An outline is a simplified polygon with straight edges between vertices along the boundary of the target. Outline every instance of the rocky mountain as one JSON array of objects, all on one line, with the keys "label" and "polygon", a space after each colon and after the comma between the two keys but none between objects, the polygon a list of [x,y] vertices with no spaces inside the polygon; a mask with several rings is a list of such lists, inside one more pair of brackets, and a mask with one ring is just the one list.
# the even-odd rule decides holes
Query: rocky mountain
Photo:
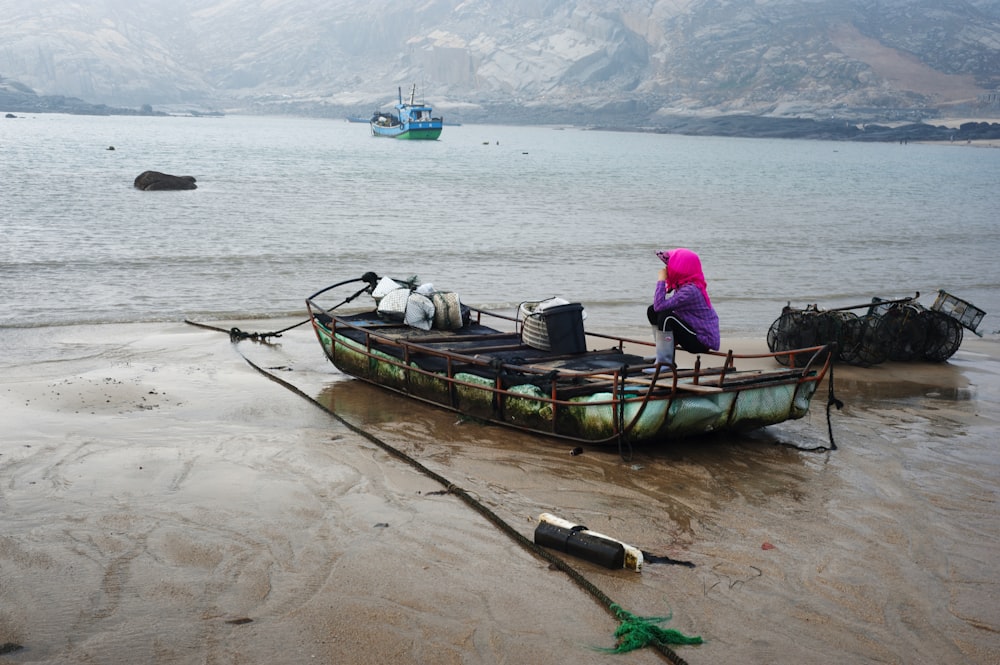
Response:
[{"label": "rocky mountain", "polygon": [[418,3],[375,3],[359,0],[177,0],[171,4],[132,0],[33,0],[0,0],[0,75],[41,95],[67,95],[100,105],[167,108],[188,107],[327,115],[364,114],[395,99],[397,87],[415,83],[426,100],[455,121],[575,122],[653,126],[668,117],[736,114],[878,121],[928,118],[947,112],[988,117],[1000,114],[1000,0],[424,0]]}]

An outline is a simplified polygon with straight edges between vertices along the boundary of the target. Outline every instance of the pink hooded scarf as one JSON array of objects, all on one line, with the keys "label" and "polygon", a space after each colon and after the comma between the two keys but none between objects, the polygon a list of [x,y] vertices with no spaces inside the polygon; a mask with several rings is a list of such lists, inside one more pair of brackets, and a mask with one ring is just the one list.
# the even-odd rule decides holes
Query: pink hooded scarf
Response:
[{"label": "pink hooded scarf", "polygon": [[685,248],[679,248],[671,250],[658,251],[657,255],[667,266],[667,276],[666,285],[669,292],[687,284],[693,284],[698,287],[704,297],[707,304],[711,307],[711,302],[707,290],[707,286],[702,269],[700,258],[695,252]]}]

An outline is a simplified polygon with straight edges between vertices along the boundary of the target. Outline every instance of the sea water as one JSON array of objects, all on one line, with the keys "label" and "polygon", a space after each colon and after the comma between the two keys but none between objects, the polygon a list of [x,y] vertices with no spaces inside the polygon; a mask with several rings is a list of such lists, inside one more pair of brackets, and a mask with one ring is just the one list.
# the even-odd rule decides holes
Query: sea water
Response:
[{"label": "sea water", "polygon": [[[572,127],[448,126],[438,141],[408,142],[373,138],[364,123],[291,117],[105,117],[38,114],[0,121],[0,326],[179,320],[186,318],[245,318],[304,313],[303,298],[329,284],[369,272],[418,279],[458,293],[466,303],[513,308],[521,301],[557,296],[585,304],[590,328],[643,328],[659,265],[654,250],[685,245],[700,254],[724,335],[763,336],[784,305],[840,307],[920,294],[929,306],[940,288],[989,312],[979,331],[994,332],[1000,307],[1000,222],[1000,151],[962,146],[723,138],[595,131]],[[145,169],[196,177],[197,190],[139,192],[131,183]]]}]

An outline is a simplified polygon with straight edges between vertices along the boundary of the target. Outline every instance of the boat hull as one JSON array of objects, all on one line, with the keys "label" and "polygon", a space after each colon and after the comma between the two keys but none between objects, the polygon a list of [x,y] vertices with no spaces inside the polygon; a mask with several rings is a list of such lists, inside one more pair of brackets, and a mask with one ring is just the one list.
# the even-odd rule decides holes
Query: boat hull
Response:
[{"label": "boat hull", "polygon": [[440,136],[442,132],[442,125],[428,122],[425,126],[402,125],[390,127],[380,126],[371,122],[371,129],[373,136],[406,140],[437,140]]},{"label": "boat hull", "polygon": [[506,374],[491,376],[475,367],[463,372],[457,363],[424,363],[413,349],[383,351],[371,336],[360,339],[350,324],[341,329],[335,319],[327,324],[314,317],[313,326],[327,358],[342,372],[388,390],[477,419],[527,431],[586,443],[661,442],[714,432],[745,431],[803,417],[825,369],[797,371],[783,370],[775,378],[756,382],[749,380],[720,388],[674,381],[672,390],[660,390],[640,373],[630,384],[624,375],[605,382],[604,389],[560,388],[556,379],[549,385],[528,374],[521,380]]}]

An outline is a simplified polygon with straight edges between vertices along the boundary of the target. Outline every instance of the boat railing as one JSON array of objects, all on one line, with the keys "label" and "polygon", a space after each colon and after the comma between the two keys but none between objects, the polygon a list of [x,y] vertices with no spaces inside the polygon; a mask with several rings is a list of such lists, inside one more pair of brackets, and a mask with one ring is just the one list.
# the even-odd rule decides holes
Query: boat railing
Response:
[{"label": "boat railing", "polygon": [[[523,375],[529,383],[531,377],[548,377],[551,387],[551,403],[570,403],[557,397],[559,381],[579,383],[586,380],[618,386],[642,386],[651,391],[691,389],[695,386],[713,386],[726,390],[726,378],[737,370],[735,363],[737,359],[759,360],[790,353],[737,354],[732,352],[709,352],[705,355],[726,358],[722,366],[703,367],[701,357],[696,357],[694,369],[682,370],[674,366],[661,366],[654,376],[643,372],[657,366],[652,363],[636,367],[585,369],[568,369],[554,365],[536,366],[505,362],[496,356],[480,353],[520,348],[520,344],[502,344],[491,347],[477,347],[474,355],[448,348],[442,349],[431,345],[436,341],[445,341],[450,338],[398,339],[378,333],[383,327],[357,326],[333,318],[330,331],[336,333],[338,328],[353,330],[362,333],[366,352],[396,348],[399,354],[386,354],[384,361],[406,370],[439,377],[441,372],[422,368],[414,362],[421,357],[442,359],[446,368],[445,376],[450,380],[461,381],[453,376],[457,371],[479,368],[498,377]],[[800,381],[821,379],[829,364],[828,345],[797,350],[793,353],[809,354],[810,361],[796,373]],[[620,348],[629,343],[651,344],[647,342],[598,334],[592,336],[615,341]],[[515,317],[478,310],[479,313],[515,321]],[[790,376],[787,368],[775,369],[774,378]],[[518,395],[508,391],[498,383],[497,390],[505,394]],[[825,355],[825,360],[818,371],[813,368]],[[406,325],[388,323],[384,328],[394,328]],[[500,337],[510,337],[511,333],[498,333]],[[615,403],[619,398],[613,397],[609,402]],[[640,399],[635,394],[627,399]],[[671,381],[661,381],[668,376]]]},{"label": "boat railing", "polygon": [[[802,376],[808,375],[826,351],[830,350],[830,344],[776,352],[769,351],[754,353],[736,353],[732,350],[724,351],[716,351],[710,350],[697,355],[724,358],[723,372],[720,378],[720,385],[727,371],[736,371],[736,360],[757,360],[774,359],[777,364],[779,358],[790,358],[790,364],[794,367],[800,366],[796,362],[796,358],[805,358],[809,359],[802,365]],[[613,342],[616,348],[624,350],[626,345],[634,345],[653,348],[656,344],[650,341],[585,331],[585,335],[589,338],[605,339]],[[822,366],[821,371],[825,373],[829,363]],[[701,359],[696,359],[697,366]]]},{"label": "boat railing", "polygon": [[484,318],[487,319],[493,318],[517,323],[519,320],[516,316],[504,314],[505,313],[469,306],[470,316],[475,316],[475,322],[482,324]]},{"label": "boat railing", "polygon": [[[726,380],[731,373],[738,371],[737,360],[759,361],[773,359],[777,365],[788,364],[792,367],[799,367],[799,381],[821,380],[827,371],[831,360],[830,345],[818,345],[778,352],[748,353],[737,353],[733,351],[707,351],[696,356],[694,368],[690,370],[671,369],[673,377],[690,380],[695,385],[703,384],[703,380],[711,380],[711,385],[724,387]],[[426,337],[419,340],[393,340],[388,337],[379,337],[379,344],[394,344],[415,350],[424,355],[460,359],[465,364],[514,371],[525,374],[547,375],[553,371],[500,362],[494,357],[485,358],[457,353],[451,350],[444,351],[420,343],[430,341]],[[612,379],[614,383],[621,382],[621,374],[629,378],[632,384],[639,380],[648,383],[648,376],[639,375],[630,368],[626,371],[614,368],[603,368],[598,370],[560,370],[561,374],[578,378]],[[469,306],[470,322],[490,326],[490,318],[514,324],[514,330],[500,335],[520,334],[523,320],[514,315]],[[606,340],[612,343],[609,347],[624,351],[627,345],[654,347],[654,342],[615,335],[584,331],[587,338]],[[723,365],[703,368],[701,356],[723,358]],[[347,326],[365,333],[367,339],[372,326],[354,326],[342,321],[337,325]],[[492,348],[478,348],[479,352],[504,350],[508,345]],[[777,375],[788,376],[788,368],[782,368]],[[388,328],[404,324],[388,323]],[[779,363],[778,357],[790,359]],[[805,358],[805,362],[799,363],[797,358]],[[654,364],[650,363],[647,367],[637,369],[647,369]]]},{"label": "boat railing", "polygon": [[[833,356],[830,344],[781,351],[757,353],[737,353],[733,351],[708,351],[696,355],[694,369],[678,371],[675,367],[671,372],[677,378],[690,379],[696,386],[704,379],[711,379],[714,385],[723,387],[729,374],[738,371],[737,360],[758,361],[773,359],[776,364],[799,368],[799,381],[821,380],[827,371]],[[464,363],[483,366],[497,366],[497,360],[493,358],[486,359],[433,348],[412,340],[402,340],[394,343],[416,349],[423,354],[445,358],[460,357]],[[491,318],[513,324],[513,331],[501,335],[520,334],[523,320],[517,316],[469,306],[470,323],[489,326]],[[611,341],[610,347],[623,352],[627,345],[653,348],[654,342],[615,335],[584,331],[587,338]],[[603,378],[611,375],[617,383],[623,370],[612,368],[603,368],[599,370],[573,370],[572,376]],[[506,370],[515,370],[521,373],[548,375],[551,371],[500,362],[499,367]],[[721,367],[703,368],[701,356],[720,358],[724,361]],[[308,298],[309,305],[325,312],[323,308],[313,303],[312,299],[333,287],[329,287]],[[371,326],[349,326],[356,330],[365,331],[366,339]],[[379,343],[390,343],[392,339],[380,336]],[[492,349],[481,348],[477,350],[503,350],[503,346]],[[787,369],[782,369],[778,374],[788,376]],[[799,363],[798,358],[805,358],[805,362]],[[564,375],[571,375],[565,370],[561,370]],[[351,325],[341,321],[340,326]],[[388,327],[399,325],[390,323]],[[428,342],[426,337],[420,341]]]}]

